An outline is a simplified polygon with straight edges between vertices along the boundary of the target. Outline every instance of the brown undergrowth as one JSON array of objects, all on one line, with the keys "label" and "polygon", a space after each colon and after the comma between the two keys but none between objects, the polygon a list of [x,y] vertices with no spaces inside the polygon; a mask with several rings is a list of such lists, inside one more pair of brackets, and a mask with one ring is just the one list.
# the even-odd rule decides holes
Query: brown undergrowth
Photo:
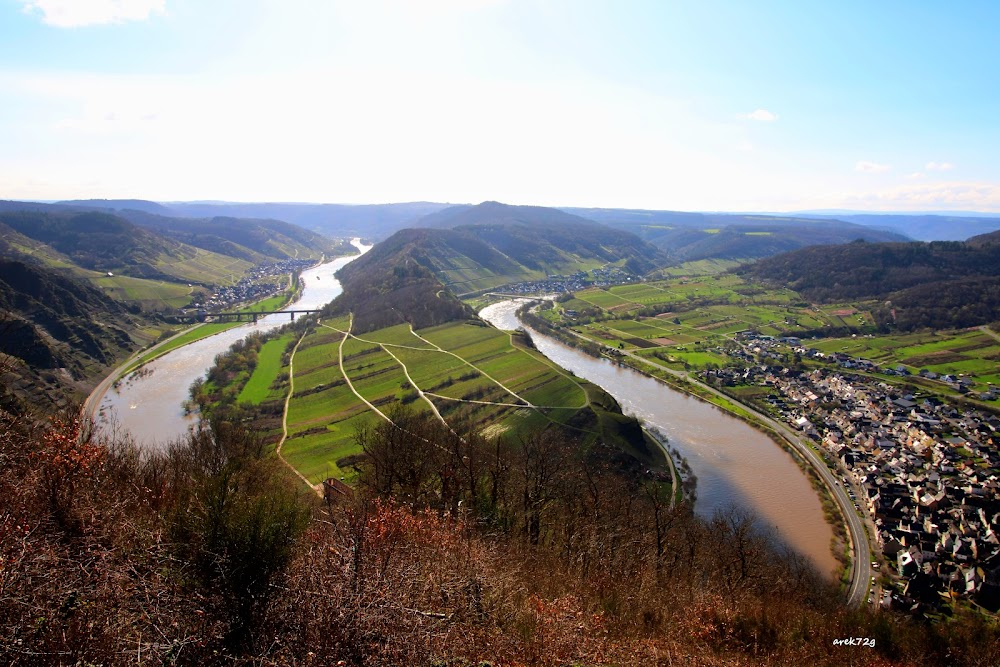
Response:
[{"label": "brown undergrowth", "polygon": [[[372,460],[356,496],[322,504],[299,492],[253,435],[219,422],[158,456],[142,455],[126,444],[101,442],[73,418],[38,424],[5,414],[0,438],[0,663],[20,665],[479,665],[853,665],[997,664],[997,628],[975,616],[961,614],[932,626],[879,612],[847,610],[801,559],[775,549],[746,516],[735,510],[706,522],[670,505],[663,488],[623,477],[596,451],[579,453],[572,443],[546,433],[517,442],[449,438],[428,421],[409,419],[407,434],[387,428],[359,434]],[[834,639],[871,638],[876,646],[834,646]],[[389,444],[410,456],[384,457]]]}]

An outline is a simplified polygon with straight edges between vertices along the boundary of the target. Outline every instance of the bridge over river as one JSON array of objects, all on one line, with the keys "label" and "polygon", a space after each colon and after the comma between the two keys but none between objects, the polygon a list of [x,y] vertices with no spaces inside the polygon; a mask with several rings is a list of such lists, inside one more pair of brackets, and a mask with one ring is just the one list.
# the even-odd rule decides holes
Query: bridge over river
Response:
[{"label": "bridge over river", "polygon": [[280,315],[289,314],[291,322],[295,320],[296,315],[320,313],[320,309],[291,309],[289,310],[273,310],[225,312],[210,313],[202,311],[188,314],[165,316],[164,319],[181,323],[190,323],[211,321],[218,322],[246,321],[256,323],[260,317],[271,315]]}]

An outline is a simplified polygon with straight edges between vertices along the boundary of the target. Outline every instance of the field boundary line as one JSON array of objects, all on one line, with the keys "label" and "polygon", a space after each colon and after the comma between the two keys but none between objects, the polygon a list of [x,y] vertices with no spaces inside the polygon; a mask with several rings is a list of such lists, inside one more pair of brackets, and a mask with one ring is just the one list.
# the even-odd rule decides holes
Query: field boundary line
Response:
[{"label": "field boundary line", "polygon": [[318,494],[322,496],[321,485],[314,485],[295,467],[282,455],[282,447],[288,436],[288,423],[287,423],[290,401],[294,393],[294,360],[295,354],[306,334],[304,333],[299,338],[290,355],[289,362],[289,390],[285,399],[282,421],[282,436],[276,447],[276,453],[280,461],[305,483],[308,487]]}]

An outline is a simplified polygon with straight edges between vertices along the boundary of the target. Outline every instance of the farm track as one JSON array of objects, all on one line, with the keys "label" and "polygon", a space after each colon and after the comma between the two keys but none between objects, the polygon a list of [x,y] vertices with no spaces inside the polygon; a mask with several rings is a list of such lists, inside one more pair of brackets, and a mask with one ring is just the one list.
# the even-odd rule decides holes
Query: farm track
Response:
[{"label": "farm track", "polygon": [[314,485],[295,467],[285,459],[282,453],[282,447],[288,436],[288,426],[287,421],[289,409],[290,401],[294,393],[294,358],[299,346],[304,338],[304,334],[298,340],[290,355],[289,362],[289,389],[285,399],[282,420],[282,436],[276,446],[276,453],[279,460],[310,488],[319,495],[322,496],[322,486],[319,484]]}]

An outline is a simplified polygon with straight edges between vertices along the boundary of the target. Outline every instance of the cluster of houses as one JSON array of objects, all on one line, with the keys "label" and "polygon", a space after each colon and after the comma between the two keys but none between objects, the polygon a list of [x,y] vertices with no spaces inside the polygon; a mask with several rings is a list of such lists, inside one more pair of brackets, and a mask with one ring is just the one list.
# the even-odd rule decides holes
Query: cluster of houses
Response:
[{"label": "cluster of houses", "polygon": [[746,368],[705,371],[706,379],[722,385],[751,384],[773,388],[767,400],[772,411],[817,443],[834,469],[838,469],[858,508],[874,522],[874,542],[892,572],[895,587],[885,591],[881,604],[917,611],[933,610],[949,599],[965,598],[994,611],[1000,606],[1000,420],[996,416],[906,394],[879,380],[828,368],[802,372],[779,366],[757,365]]},{"label": "cluster of houses", "polygon": [[231,286],[221,287],[208,297],[202,300],[193,300],[191,306],[209,310],[217,310],[229,307],[235,304],[258,300],[272,295],[281,289],[281,285],[272,280],[277,276],[286,275],[292,272],[301,270],[313,265],[314,261],[299,259],[289,259],[278,262],[265,264],[257,266],[237,283]]},{"label": "cluster of houses", "polygon": [[631,282],[638,280],[636,276],[626,270],[616,266],[609,266],[588,271],[579,271],[568,275],[552,274],[541,280],[512,283],[496,289],[504,293],[517,294],[559,293],[576,291],[595,286],[603,287]]}]

